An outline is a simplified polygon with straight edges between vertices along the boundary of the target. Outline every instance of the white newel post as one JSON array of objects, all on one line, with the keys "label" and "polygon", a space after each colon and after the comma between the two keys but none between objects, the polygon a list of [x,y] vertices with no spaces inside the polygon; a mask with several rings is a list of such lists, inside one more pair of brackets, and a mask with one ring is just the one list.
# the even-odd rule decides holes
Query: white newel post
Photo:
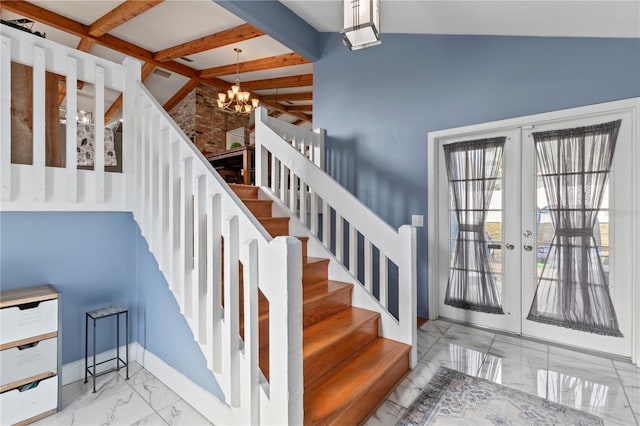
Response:
[{"label": "white newel post", "polygon": [[261,262],[260,276],[264,282],[268,276],[269,285],[263,289],[270,303],[269,316],[269,351],[270,375],[269,396],[270,404],[261,404],[260,415],[260,424],[280,424],[299,425],[303,424],[303,357],[302,346],[303,342],[302,327],[302,248],[301,241],[293,237],[276,237],[269,245],[267,262]]},{"label": "white newel post", "polygon": [[266,133],[264,132],[268,115],[267,109],[263,107],[259,107],[255,113],[255,120],[256,124],[255,137],[255,184],[259,187],[266,186],[268,182],[268,154],[262,143],[264,137],[266,137]]},{"label": "white newel post", "polygon": [[134,154],[137,142],[136,137],[136,127],[138,124],[136,118],[135,104],[137,89],[137,85],[141,80],[141,62],[127,56],[122,63],[125,69],[124,89],[122,94],[123,98],[123,137],[122,141],[123,153],[122,157],[124,180],[124,190],[127,195],[126,203],[128,208],[133,211],[136,211],[135,207],[138,199],[137,193],[139,189],[137,186],[135,170],[137,160]]},{"label": "white newel post", "polygon": [[325,149],[326,129],[320,128],[312,130],[318,135],[316,139],[317,143],[313,143],[313,161],[321,170],[325,171]]},{"label": "white newel post", "polygon": [[399,228],[398,232],[400,245],[399,250],[399,254],[400,264],[398,265],[399,277],[399,321],[401,325],[402,332],[406,334],[403,341],[411,345],[410,361],[410,365],[413,370],[417,362],[417,308],[416,304],[417,298],[417,272],[416,233],[416,228],[409,225],[404,225]]}]

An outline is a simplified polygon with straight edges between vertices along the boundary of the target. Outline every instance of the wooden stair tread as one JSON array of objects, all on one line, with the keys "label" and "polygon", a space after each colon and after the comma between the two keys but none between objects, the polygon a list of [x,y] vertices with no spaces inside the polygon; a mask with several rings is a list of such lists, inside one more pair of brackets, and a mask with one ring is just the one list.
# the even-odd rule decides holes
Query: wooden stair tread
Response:
[{"label": "wooden stair tread", "polygon": [[353,424],[362,423],[386,395],[409,370],[409,356],[410,346],[384,338],[378,338],[350,358],[345,361],[318,381],[315,385],[305,391],[304,398],[305,424]]},{"label": "wooden stair tread", "polygon": [[310,264],[326,262],[327,263],[329,263],[329,259],[325,258],[311,257],[306,257],[305,260],[305,264],[310,265]]},{"label": "wooden stair tread", "polygon": [[305,304],[319,300],[327,296],[327,294],[343,291],[348,291],[352,289],[353,285],[345,282],[330,280],[328,280],[306,286],[303,289],[303,300]]},{"label": "wooden stair tread", "polygon": [[303,355],[305,359],[315,354],[338,341],[344,336],[355,331],[368,321],[376,321],[380,317],[380,313],[360,308],[350,307],[339,312],[315,324],[304,329],[303,334]]}]

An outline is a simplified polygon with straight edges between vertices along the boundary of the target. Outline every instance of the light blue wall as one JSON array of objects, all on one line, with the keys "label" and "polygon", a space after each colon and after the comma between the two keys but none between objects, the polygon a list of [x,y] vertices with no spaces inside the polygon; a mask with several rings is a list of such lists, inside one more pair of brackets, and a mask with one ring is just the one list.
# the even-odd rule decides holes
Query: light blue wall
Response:
[{"label": "light blue wall", "polygon": [[[344,46],[338,34],[322,33],[320,37],[320,60],[314,63],[314,127],[327,128],[327,162],[329,172],[366,204],[395,227],[410,222],[411,214],[427,214],[427,133],[431,131],[614,100],[640,96],[640,39],[538,38],[526,37],[408,35],[383,34],[383,45],[353,52]],[[427,228],[418,231],[418,314],[427,316]]]},{"label": "light blue wall", "polygon": [[[156,262],[130,213],[103,213],[1,212],[0,217],[0,291],[52,283],[61,294],[63,364],[84,358],[84,331],[85,311],[110,304],[124,304],[130,309],[130,341],[136,341],[193,381],[218,396],[222,394],[212,374],[206,367],[206,362],[160,271]],[[115,331],[112,320],[100,320],[98,324],[98,352],[115,347]]]}]

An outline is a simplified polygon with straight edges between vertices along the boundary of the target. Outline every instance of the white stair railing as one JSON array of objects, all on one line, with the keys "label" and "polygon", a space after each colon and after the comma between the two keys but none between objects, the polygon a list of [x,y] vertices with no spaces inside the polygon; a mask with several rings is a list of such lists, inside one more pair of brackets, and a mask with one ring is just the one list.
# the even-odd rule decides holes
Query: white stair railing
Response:
[{"label": "white stair railing", "polygon": [[[302,327],[302,258],[300,241],[292,237],[271,237],[140,82],[140,62],[126,58],[122,66],[32,35],[0,25],[0,180],[1,210],[39,211],[66,210],[132,211],[170,288],[224,394],[224,401],[214,407],[198,407],[211,414],[211,420],[220,424],[303,424]],[[96,85],[95,126],[103,127],[105,87],[123,92],[123,173],[106,173],[104,169],[103,132],[96,131],[96,170],[77,170],[75,121],[67,122],[66,163],[61,167],[46,167],[45,162],[45,102],[44,83],[46,70],[64,76],[67,83],[67,116],[72,118],[77,110],[77,80]],[[33,143],[34,159],[32,164],[11,164],[11,61],[33,67],[34,104],[33,109]],[[258,289],[269,302],[269,382],[261,378],[259,365]],[[243,297],[244,339],[240,338],[240,301]],[[243,292],[241,296],[238,269],[240,262],[243,269]]]},{"label": "white stair railing", "polygon": [[[376,299],[382,322],[381,335],[408,344],[412,346],[412,365],[415,365],[417,353],[416,334],[416,229],[407,225],[395,230],[363,204],[354,196],[322,170],[324,164],[309,160],[308,149],[301,149],[288,138],[291,125],[268,116],[264,107],[256,111],[256,184],[269,191],[288,208],[293,216],[299,219],[324,246],[335,255],[334,259],[341,264],[372,298]],[[324,147],[324,131],[312,132],[297,127],[295,141],[312,141],[320,135]],[[398,300],[397,318],[390,311],[390,300]],[[324,161],[324,154],[315,157]],[[374,252],[378,252],[378,258],[374,259]],[[398,278],[394,283],[389,278]],[[377,264],[378,271],[373,270]]]}]

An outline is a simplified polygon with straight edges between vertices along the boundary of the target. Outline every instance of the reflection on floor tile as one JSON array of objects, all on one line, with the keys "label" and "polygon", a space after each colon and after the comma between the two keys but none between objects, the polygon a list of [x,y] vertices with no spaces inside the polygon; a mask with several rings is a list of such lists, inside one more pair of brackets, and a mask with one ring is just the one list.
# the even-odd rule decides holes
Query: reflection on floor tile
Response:
[{"label": "reflection on floor tile", "polygon": [[368,425],[394,424],[404,412],[421,393],[439,366],[444,366],[472,376],[476,376],[583,411],[602,417],[606,425],[640,425],[640,369],[630,364],[553,346],[548,344],[517,337],[455,324],[447,325],[447,321],[428,321],[418,331],[419,362],[416,367],[390,395],[388,399],[370,420]]},{"label": "reflection on floor tile", "polygon": [[[366,423],[370,426],[394,424],[421,393],[441,365],[470,375],[479,377],[580,410],[602,417],[606,425],[640,425],[640,369],[630,364],[532,341],[441,321],[427,321],[418,332],[419,362]],[[137,363],[131,362],[128,380],[124,380],[125,372],[109,373],[96,379],[96,394],[92,393],[92,382],[84,383],[80,381],[64,386],[62,392],[63,410],[35,424],[50,425],[211,425],[204,417]]]}]

